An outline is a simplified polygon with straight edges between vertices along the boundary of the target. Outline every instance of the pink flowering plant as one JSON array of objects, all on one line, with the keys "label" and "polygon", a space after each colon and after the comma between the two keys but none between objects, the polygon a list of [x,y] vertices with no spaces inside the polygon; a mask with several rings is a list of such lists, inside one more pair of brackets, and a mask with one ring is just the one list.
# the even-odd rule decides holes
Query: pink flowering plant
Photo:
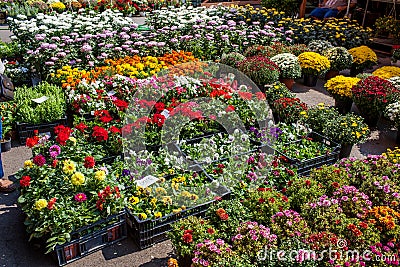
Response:
[{"label": "pink flowering plant", "polygon": [[233,254],[231,246],[221,239],[216,239],[215,241],[206,239],[196,245],[196,248],[193,252],[194,256],[192,259],[192,265],[190,265],[194,267],[209,266],[219,266],[214,263],[222,262],[227,258],[229,258],[231,254]]},{"label": "pink flowering plant", "polygon": [[275,214],[271,217],[271,228],[274,233],[279,237],[279,243],[289,239],[295,238],[299,240],[303,240],[303,239],[307,238],[311,231],[306,222],[301,216],[298,212],[289,209],[289,210],[280,211]]},{"label": "pink flowering plant", "polygon": [[364,193],[360,191],[354,186],[343,186],[333,193],[333,198],[337,199],[339,204],[346,216],[351,217],[362,218],[366,211],[370,209],[373,203],[369,200],[369,196]]}]

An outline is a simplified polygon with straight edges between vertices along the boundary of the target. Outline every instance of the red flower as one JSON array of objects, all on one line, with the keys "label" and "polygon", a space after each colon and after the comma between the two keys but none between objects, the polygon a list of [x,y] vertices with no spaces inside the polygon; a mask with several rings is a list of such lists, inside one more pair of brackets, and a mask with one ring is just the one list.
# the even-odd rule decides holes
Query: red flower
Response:
[{"label": "red flower", "polygon": [[268,199],[270,200],[269,201],[270,203],[274,203],[275,201],[276,200],[272,197]]},{"label": "red flower", "polygon": [[114,126],[112,126],[109,128],[109,132],[113,133],[113,134],[117,133],[121,133],[121,129],[118,128]]},{"label": "red flower", "polygon": [[265,94],[261,92],[257,92],[256,95],[257,99],[260,100],[265,100],[266,98]]},{"label": "red flower", "polygon": [[99,141],[104,141],[108,140],[108,131],[103,128],[98,126],[94,126],[93,129],[92,137],[96,139],[94,140],[101,142]]},{"label": "red flower", "polygon": [[39,137],[36,135],[32,137],[28,137],[26,140],[26,146],[30,147],[28,148],[33,148],[34,146],[38,144],[39,140]]},{"label": "red flower", "polygon": [[305,182],[306,186],[310,186],[311,182],[310,180],[306,180]]},{"label": "red flower", "polygon": [[340,186],[338,182],[333,182],[332,185],[334,188],[339,188]]},{"label": "red flower", "polygon": [[225,221],[229,219],[229,215],[227,213],[223,213],[219,216],[222,221]]},{"label": "red flower", "polygon": [[84,167],[87,168],[93,168],[95,165],[95,159],[91,156],[87,156],[86,158],[85,156],[84,163]]},{"label": "red flower", "polygon": [[157,124],[158,127],[162,127],[165,121],[165,116],[160,114],[154,114],[153,116],[152,123]]},{"label": "red flower", "polygon": [[118,109],[122,111],[128,108],[128,104],[129,106],[128,102],[118,99],[116,100],[115,100],[112,102],[116,105]]},{"label": "red flower", "polygon": [[54,131],[57,136],[56,140],[59,144],[63,146],[66,145],[66,141],[69,139],[71,132],[72,134],[72,129],[63,125],[59,125],[54,128]]},{"label": "red flower", "polygon": [[231,105],[230,105],[226,108],[226,112],[231,112],[235,110],[235,107]]},{"label": "red flower", "polygon": [[251,100],[252,98],[252,93],[248,92],[239,91],[238,93],[241,98],[245,100]]},{"label": "red flower", "polygon": [[208,228],[207,231],[207,233],[211,234],[211,235],[215,233],[215,230],[212,228]]},{"label": "red flower", "polygon": [[58,160],[56,159],[54,159],[52,163],[52,167],[55,168],[57,166]]},{"label": "red flower", "polygon": [[193,239],[192,234],[188,233],[187,233],[183,235],[182,238],[183,242],[188,244],[193,242]]},{"label": "red flower", "polygon": [[54,197],[53,198],[52,197],[48,203],[47,207],[50,211],[51,210],[53,209],[57,199],[58,198]]},{"label": "red flower", "polygon": [[22,187],[26,187],[30,185],[31,177],[29,176],[23,176],[20,180],[20,186]]},{"label": "red flower", "polygon": [[265,199],[263,198],[259,198],[258,202],[261,204],[265,202]]},{"label": "red flower", "polygon": [[77,128],[80,132],[84,133],[85,129],[89,127],[87,126],[83,123],[82,122],[75,126],[76,130]]},{"label": "red flower", "polygon": [[156,112],[160,113],[161,112],[165,109],[165,104],[161,102],[157,102],[154,107],[155,107],[156,111]]}]

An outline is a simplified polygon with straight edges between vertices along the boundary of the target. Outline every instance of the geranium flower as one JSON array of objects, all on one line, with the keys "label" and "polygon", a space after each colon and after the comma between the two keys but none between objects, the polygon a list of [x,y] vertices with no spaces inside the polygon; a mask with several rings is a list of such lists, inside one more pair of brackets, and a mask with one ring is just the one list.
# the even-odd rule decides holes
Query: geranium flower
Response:
[{"label": "geranium flower", "polygon": [[54,209],[54,206],[57,200],[56,196],[55,198],[54,196],[53,199],[52,197],[48,203],[47,208],[50,210]]},{"label": "geranium flower", "polygon": [[31,177],[29,176],[23,176],[20,180],[20,186],[23,187],[28,187],[30,185]]},{"label": "geranium flower", "polygon": [[92,138],[93,136],[96,140],[97,141],[104,141],[108,140],[108,131],[103,128],[98,126],[94,126],[93,129]]}]

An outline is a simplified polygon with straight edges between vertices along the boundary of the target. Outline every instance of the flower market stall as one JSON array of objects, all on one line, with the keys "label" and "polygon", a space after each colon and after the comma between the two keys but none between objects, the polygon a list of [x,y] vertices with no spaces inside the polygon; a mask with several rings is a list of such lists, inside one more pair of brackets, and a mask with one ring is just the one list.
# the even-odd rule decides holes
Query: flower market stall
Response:
[{"label": "flower market stall", "polygon": [[[105,1],[88,2],[85,10],[74,1],[68,6],[50,4],[51,12],[14,15],[7,20],[14,35],[11,44],[2,44],[10,75],[19,71],[25,75],[15,92],[15,99],[0,109],[7,118],[2,127],[17,130],[21,142],[31,148],[32,156],[15,175],[20,185],[18,203],[25,216],[25,225],[31,241],[44,244],[45,252],[55,254],[59,265],[65,265],[130,236],[141,250],[167,239],[171,240],[180,266],[397,266],[399,261],[392,259],[378,263],[371,261],[372,256],[398,256],[399,182],[398,148],[384,154],[361,159],[349,158],[349,147],[365,142],[382,114],[399,127],[397,112],[399,97],[398,68],[382,68],[370,74],[326,76],[324,88],[337,102],[354,102],[361,112],[361,117],[339,106],[329,107],[322,103],[315,106],[306,105],[288,87],[302,77],[306,86],[313,87],[307,74],[321,80],[329,70],[340,72],[346,69],[362,71],[377,63],[376,54],[366,46],[370,31],[347,19],[326,22],[292,18],[273,9],[245,7],[169,8],[154,11],[145,18],[148,28],[144,31],[128,17],[131,7],[142,6],[141,2],[123,1],[108,9]],[[370,258],[345,258],[344,252],[370,250]],[[270,251],[297,251],[296,258],[275,254]],[[336,258],[323,257],[323,250],[337,249]],[[310,259],[304,256],[307,251],[316,252]],[[176,266],[176,260],[170,259],[170,266]],[[289,84],[283,79],[293,79]]]}]

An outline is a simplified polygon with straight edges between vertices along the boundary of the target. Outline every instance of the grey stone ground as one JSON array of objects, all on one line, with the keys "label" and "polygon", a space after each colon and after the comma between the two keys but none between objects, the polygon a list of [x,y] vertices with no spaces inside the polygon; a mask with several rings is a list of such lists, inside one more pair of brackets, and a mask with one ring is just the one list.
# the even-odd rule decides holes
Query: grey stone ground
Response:
[{"label": "grey stone ground", "polygon": [[[32,246],[28,242],[23,223],[24,218],[22,213],[15,203],[18,196],[17,192],[5,194],[0,194],[0,266],[11,267],[32,267],[57,266],[55,261],[51,256],[42,254],[40,250]],[[97,252],[90,255],[70,264],[71,267],[86,266],[108,266],[155,267],[166,266],[166,261],[172,253],[172,247],[169,241],[164,242],[145,250],[139,251],[130,238],[128,238],[120,243]],[[395,141],[396,133],[395,129],[391,128],[387,121],[383,121],[378,124],[378,129],[373,131],[369,140],[364,144],[358,146],[354,146],[351,155],[360,158],[367,156],[369,154],[380,154],[388,148],[394,148],[396,145]],[[310,88],[303,86],[300,79],[294,86],[294,91],[300,99],[310,105],[314,105],[323,102],[329,105],[333,105],[334,101],[323,88],[323,80],[319,80],[316,88]],[[31,154],[30,150],[25,147],[20,146],[15,142],[11,151],[2,154],[3,165],[6,177],[13,174],[22,166],[24,161],[30,158]],[[5,41],[9,40],[10,32],[4,30],[4,27],[0,27],[0,36],[1,40]],[[380,65],[389,65],[390,62],[387,56],[380,56]]]}]

